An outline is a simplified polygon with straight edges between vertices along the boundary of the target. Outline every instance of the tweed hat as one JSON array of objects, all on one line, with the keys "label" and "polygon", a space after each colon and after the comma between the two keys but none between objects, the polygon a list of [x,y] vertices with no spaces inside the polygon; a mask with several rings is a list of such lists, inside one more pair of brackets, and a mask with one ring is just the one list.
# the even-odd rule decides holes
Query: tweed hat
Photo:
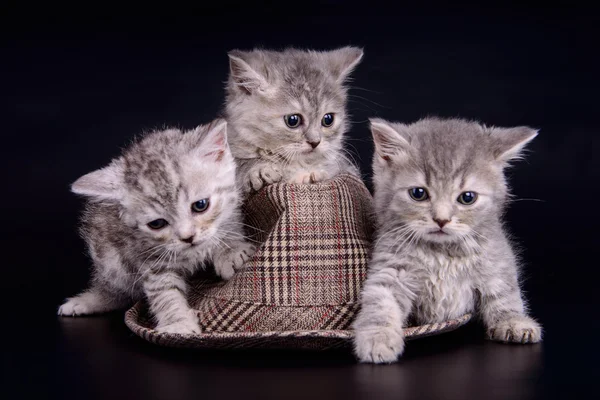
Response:
[{"label": "tweed hat", "polygon": [[[135,334],[155,344],[174,347],[207,348],[283,348],[324,349],[348,346],[353,336],[350,326],[359,306],[358,299],[366,273],[373,228],[371,195],[360,179],[351,175],[340,175],[331,180],[311,185],[289,184],[276,184],[268,186],[249,198],[244,205],[245,221],[249,228],[248,236],[257,243],[257,252],[227,283],[216,279],[197,278],[190,282],[189,299],[190,306],[197,311],[203,333],[195,335],[160,333],[154,330],[154,323],[144,302],[139,302],[126,313],[125,322]],[[405,330],[406,339],[426,336],[457,328],[469,320],[470,316],[466,315],[458,319],[435,324],[410,327]]]}]

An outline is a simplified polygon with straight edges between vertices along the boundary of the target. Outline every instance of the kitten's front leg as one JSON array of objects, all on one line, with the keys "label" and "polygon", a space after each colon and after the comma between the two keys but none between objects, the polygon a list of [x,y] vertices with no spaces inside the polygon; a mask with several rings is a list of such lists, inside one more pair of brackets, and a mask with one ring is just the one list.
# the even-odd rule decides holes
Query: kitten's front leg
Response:
[{"label": "kitten's front leg", "polygon": [[244,241],[233,241],[226,243],[228,247],[222,248],[218,251],[216,253],[213,260],[216,272],[223,280],[228,280],[233,276],[235,272],[240,270],[248,259],[253,255],[255,248],[252,244]]},{"label": "kitten's front leg", "polygon": [[58,315],[65,316],[73,316],[71,317],[86,315],[102,313],[111,311],[126,307],[130,303],[131,299],[125,298],[121,295],[113,293],[106,289],[95,286],[92,286],[91,288],[76,296],[66,299],[65,303],[58,308]]},{"label": "kitten's front leg", "polygon": [[374,262],[371,267],[374,271],[366,280],[361,297],[361,309],[353,325],[355,332],[354,346],[356,355],[361,362],[382,363],[394,363],[404,351],[404,337],[403,328],[410,313],[415,295],[415,290],[411,286],[413,281],[406,269],[386,266],[376,271],[379,266]]},{"label": "kitten's front leg", "polygon": [[481,297],[481,313],[483,321],[487,328],[487,335],[489,339],[503,342],[518,343],[536,343],[542,340],[542,330],[541,325],[527,315],[517,279],[516,265],[512,261],[505,264],[501,262],[488,268],[500,268],[495,276],[486,278],[480,287]]},{"label": "kitten's front leg", "polygon": [[187,291],[187,285],[183,277],[174,271],[166,270],[157,272],[149,272],[145,278],[144,285],[144,291],[149,303],[150,310],[154,316],[157,322],[156,330],[162,332],[184,334],[196,334],[201,332],[195,310],[190,308],[186,297]]}]

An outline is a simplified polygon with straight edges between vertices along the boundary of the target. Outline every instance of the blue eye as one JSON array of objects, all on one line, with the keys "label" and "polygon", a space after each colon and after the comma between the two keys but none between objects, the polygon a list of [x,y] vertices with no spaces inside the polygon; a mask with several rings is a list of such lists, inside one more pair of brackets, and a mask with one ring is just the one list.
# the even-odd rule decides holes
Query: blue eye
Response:
[{"label": "blue eye", "polygon": [[291,115],[286,115],[284,116],[284,120],[287,126],[293,129],[301,125],[302,119],[301,115],[297,114],[289,114]]},{"label": "blue eye", "polygon": [[332,113],[328,113],[324,115],[322,119],[322,126],[326,127],[330,127],[333,124],[334,120],[334,116]]},{"label": "blue eye", "polygon": [[161,229],[168,225],[168,222],[164,219],[157,219],[148,223],[147,226],[152,229],[157,230]]},{"label": "blue eye", "polygon": [[412,199],[416,201],[423,201],[428,199],[429,195],[426,189],[421,187],[417,187],[409,189],[409,194]]},{"label": "blue eye", "polygon": [[476,192],[467,191],[460,194],[457,200],[459,202],[462,204],[466,205],[470,205],[474,203],[477,199],[478,196]]},{"label": "blue eye", "polygon": [[202,199],[193,203],[192,204],[191,208],[193,212],[199,213],[203,212],[207,210],[209,206],[209,199]]}]

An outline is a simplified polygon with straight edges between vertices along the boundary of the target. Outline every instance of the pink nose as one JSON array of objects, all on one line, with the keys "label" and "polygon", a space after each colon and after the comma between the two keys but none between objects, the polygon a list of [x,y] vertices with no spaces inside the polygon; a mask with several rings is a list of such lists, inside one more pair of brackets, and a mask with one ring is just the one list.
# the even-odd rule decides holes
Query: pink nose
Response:
[{"label": "pink nose", "polygon": [[450,220],[440,219],[433,218],[433,220],[437,223],[440,228],[443,228],[446,224],[450,222]]},{"label": "pink nose", "polygon": [[190,243],[192,243],[194,239],[194,235],[191,236],[186,238],[180,238],[180,240],[186,243],[192,244]]},{"label": "pink nose", "polygon": [[316,141],[307,141],[308,144],[314,149],[320,144],[320,140]]}]

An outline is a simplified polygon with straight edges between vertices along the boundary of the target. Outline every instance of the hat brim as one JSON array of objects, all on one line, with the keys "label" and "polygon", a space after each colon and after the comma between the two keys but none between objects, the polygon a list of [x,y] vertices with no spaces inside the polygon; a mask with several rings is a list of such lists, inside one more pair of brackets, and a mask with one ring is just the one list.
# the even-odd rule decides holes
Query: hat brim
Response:
[{"label": "hat brim", "polygon": [[[347,347],[351,347],[354,335],[352,330],[281,331],[257,332],[214,332],[189,335],[162,333],[153,329],[146,305],[142,302],[139,302],[126,312],[125,323],[136,335],[147,341],[160,346],[183,348],[228,349],[246,349],[251,348],[324,350]],[[435,335],[454,330],[464,325],[472,318],[472,314],[466,314],[461,317],[443,322],[404,328],[405,338],[409,340]]]}]

